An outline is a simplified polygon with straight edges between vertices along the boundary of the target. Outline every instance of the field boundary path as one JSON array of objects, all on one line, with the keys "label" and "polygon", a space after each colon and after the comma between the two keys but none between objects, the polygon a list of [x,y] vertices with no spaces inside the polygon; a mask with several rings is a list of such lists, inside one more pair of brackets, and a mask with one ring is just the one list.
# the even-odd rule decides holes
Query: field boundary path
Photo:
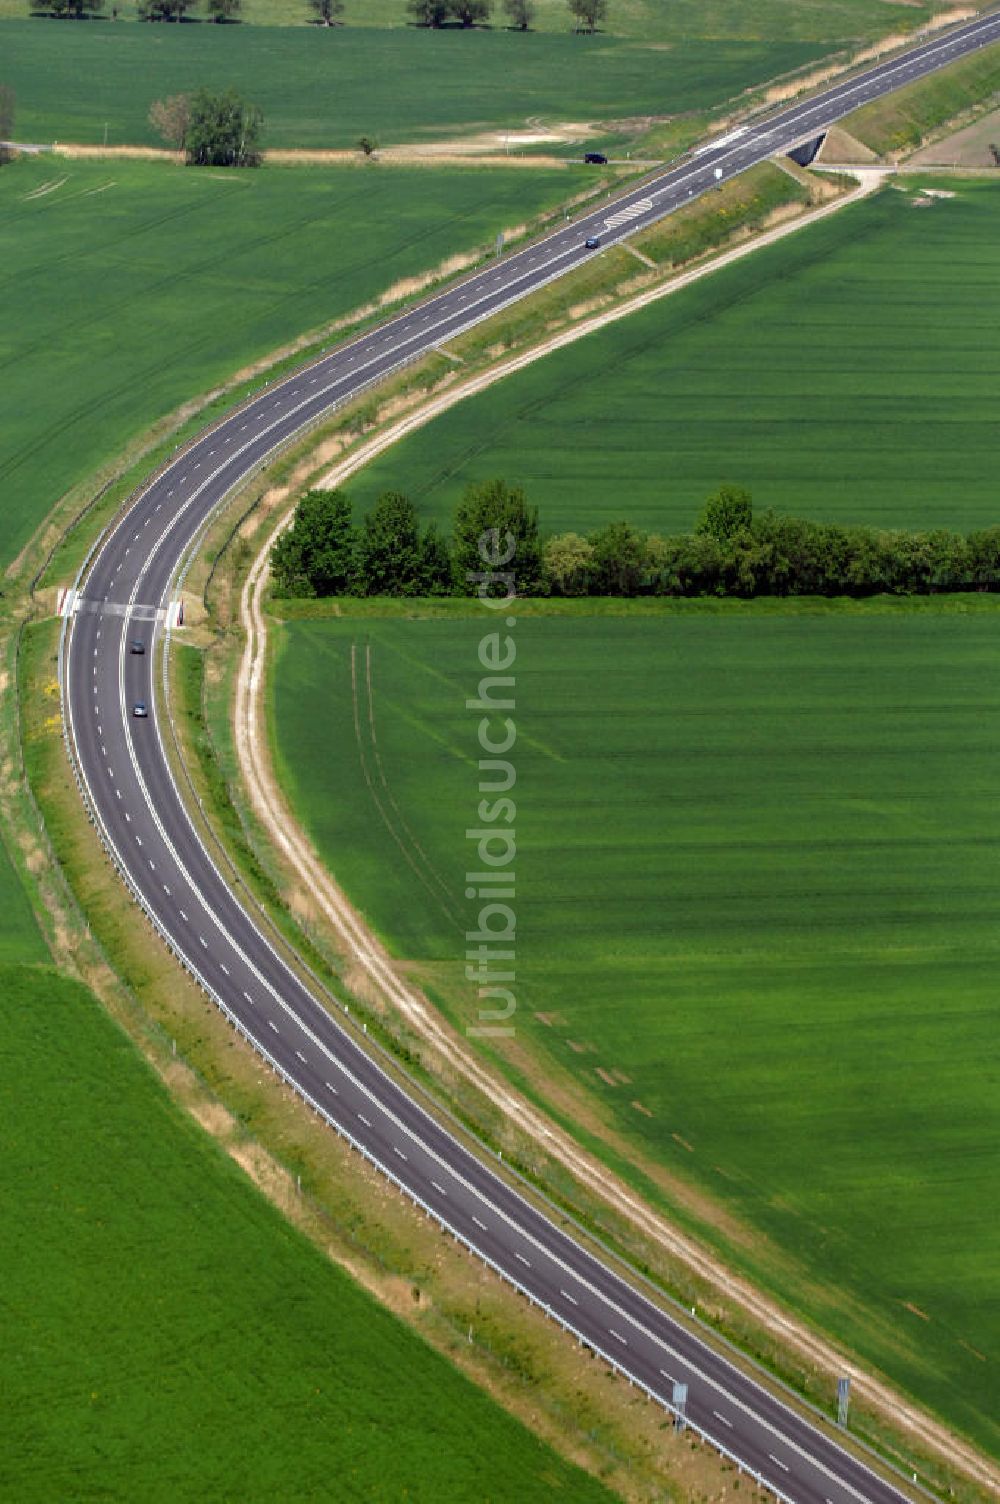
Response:
[{"label": "field boundary path", "polygon": [[[68,755],[96,832],[128,890],[154,930],[245,1041],[334,1129],[489,1266],[669,1412],[677,1406],[677,1382],[688,1384],[687,1424],[779,1498],[795,1504],[896,1504],[908,1494],[682,1324],[560,1228],[418,1104],[278,955],[206,850],[176,782],[163,739],[166,665],[178,589],[214,514],[249,476],[340,405],[445,341],[600,254],[586,240],[614,244],[765,158],[794,146],[862,103],[1000,39],[1000,16],[993,14],[947,32],[821,94],[711,141],[676,166],[403,312],[268,386],[174,455],[98,540],[74,583],[74,612],[64,620],[58,672]],[[130,652],[140,622],[148,650]],[[626,227],[616,217],[633,209]]]}]

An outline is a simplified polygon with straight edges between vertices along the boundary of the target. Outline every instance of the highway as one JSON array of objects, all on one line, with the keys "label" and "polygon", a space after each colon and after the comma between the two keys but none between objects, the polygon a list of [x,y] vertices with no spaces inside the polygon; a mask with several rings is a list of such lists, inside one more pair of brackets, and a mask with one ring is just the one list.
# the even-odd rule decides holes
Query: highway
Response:
[{"label": "highway", "polygon": [[[1000,15],[964,24],[835,87],[711,143],[657,177],[381,324],[268,387],[175,455],[100,540],[81,575],[63,634],[60,674],[67,744],[81,790],[101,838],[133,896],[161,937],[253,1047],[330,1123],[475,1252],[661,1403],[670,1405],[675,1381],[689,1385],[687,1414],[698,1429],[783,1499],[800,1504],[894,1504],[910,1495],[885,1480],[710,1345],[703,1342],[553,1223],[437,1121],[388,1075],[279,956],[205,848],[181,798],[166,755],[156,681],[178,577],[221,501],[280,446],[370,384],[594,255],[583,242],[596,235],[604,246],[647,225],[748,166],[813,135],[864,102],[1000,37]],[[139,701],[149,707],[147,719],[132,714]]]}]

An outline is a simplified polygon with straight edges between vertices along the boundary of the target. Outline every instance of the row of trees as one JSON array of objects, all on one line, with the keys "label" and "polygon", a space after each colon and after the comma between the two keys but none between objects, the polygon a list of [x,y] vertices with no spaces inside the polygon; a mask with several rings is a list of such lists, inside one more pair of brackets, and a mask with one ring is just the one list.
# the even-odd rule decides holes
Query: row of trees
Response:
[{"label": "row of trees", "polygon": [[276,591],[285,596],[374,595],[413,596],[472,595],[484,567],[480,543],[486,533],[515,540],[510,569],[517,595],[592,596],[856,596],[1000,590],[1000,526],[961,535],[941,529],[913,533],[815,522],[768,512],[755,517],[749,493],[726,486],[708,500],[693,534],[668,537],[645,534],[625,522],[614,522],[585,536],[572,532],[541,539],[537,509],[528,507],[523,491],[499,480],[469,487],[456,513],[451,539],[446,541],[432,523],[422,530],[413,503],[397,491],[382,494],[359,528],[354,524],[350,499],[343,492],[309,492],[299,504],[293,526],[275,545],[270,563]]},{"label": "row of trees", "polygon": [[[493,0],[407,0],[407,10],[417,25],[437,29],[450,24],[465,28],[489,23],[493,14]],[[137,0],[137,16],[142,21],[182,22],[202,2],[210,20],[221,23],[237,19],[242,8],[242,0]],[[106,0],[31,0],[32,13],[64,19],[84,19],[98,15],[104,10]],[[578,30],[592,33],[607,18],[608,0],[567,0],[567,6]],[[535,13],[534,0],[500,0],[503,14],[511,28],[523,31],[530,29]],[[345,0],[307,0],[308,7],[318,25],[332,26],[338,23],[345,10]],[[112,18],[117,19],[119,13],[117,5],[112,8]]]},{"label": "row of trees", "polygon": [[[31,0],[32,13],[63,19],[84,19],[96,17],[105,9],[105,0]],[[189,13],[196,8],[197,0],[137,0],[137,19],[144,21],[178,22],[187,18]],[[221,23],[237,19],[242,6],[242,0],[203,0],[206,13],[211,21]],[[111,14],[113,20],[118,20],[119,8],[114,4]]]},{"label": "row of trees", "polygon": [[[449,24],[456,24],[464,28],[490,23],[493,13],[493,0],[408,0],[407,9],[418,26],[439,28]],[[607,19],[608,0],[567,0],[567,6],[578,30],[594,33],[599,23]],[[523,31],[529,30],[535,15],[534,0],[501,0],[502,11],[511,28]],[[320,0],[324,4],[332,4],[338,7],[338,13],[343,10],[343,0]]]},{"label": "row of trees", "polygon": [[261,110],[244,100],[233,88],[219,93],[202,88],[193,94],[179,94],[154,102],[149,111],[149,121],[167,145],[176,150],[185,152],[188,164],[206,166],[258,166],[260,161],[259,140],[263,122]]},{"label": "row of trees", "polygon": [[[195,7],[196,0],[138,0],[137,9],[138,20],[157,22],[182,22]],[[237,19],[242,7],[242,0],[204,0],[206,12],[212,22],[223,23]]]}]

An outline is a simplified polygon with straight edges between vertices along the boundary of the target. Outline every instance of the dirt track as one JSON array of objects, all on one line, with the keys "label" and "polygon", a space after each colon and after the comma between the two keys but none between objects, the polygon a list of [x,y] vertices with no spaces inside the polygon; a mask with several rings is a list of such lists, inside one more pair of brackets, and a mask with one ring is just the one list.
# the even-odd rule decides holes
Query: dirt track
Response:
[{"label": "dirt track", "polygon": [[[235,740],[240,769],[255,811],[295,879],[304,886],[367,990],[373,989],[391,1005],[446,1065],[464,1077],[549,1155],[561,1162],[581,1185],[625,1215],[644,1236],[684,1264],[810,1364],[831,1377],[850,1373],[859,1399],[879,1411],[923,1448],[936,1452],[982,1486],[996,1490],[1000,1481],[989,1463],[940,1424],[860,1369],[831,1342],[818,1336],[642,1202],[629,1187],[501,1079],[492,1074],[419,992],[409,985],[331,877],[297,823],[278,786],[269,757],[264,706],[264,673],[267,655],[267,627],[262,605],[271,547],[290,521],[293,508],[288,508],[259,550],[241,594],[240,615],[247,636],[236,688]],[[885,175],[884,168],[857,171],[862,184],[856,191],[738,247],[712,261],[579,324],[539,346],[435,397],[366,443],[324,477],[324,485],[337,486],[393,443],[456,403],[552,351],[677,289],[878,189]]]}]

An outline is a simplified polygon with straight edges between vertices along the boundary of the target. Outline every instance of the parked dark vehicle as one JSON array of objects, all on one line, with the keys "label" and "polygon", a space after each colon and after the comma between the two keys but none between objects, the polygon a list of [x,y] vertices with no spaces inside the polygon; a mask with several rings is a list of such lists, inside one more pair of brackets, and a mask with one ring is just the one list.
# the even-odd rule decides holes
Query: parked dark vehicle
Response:
[{"label": "parked dark vehicle", "polygon": [[598,165],[606,165],[608,160],[606,155],[600,152],[593,151],[586,152],[583,159],[585,164]]}]

